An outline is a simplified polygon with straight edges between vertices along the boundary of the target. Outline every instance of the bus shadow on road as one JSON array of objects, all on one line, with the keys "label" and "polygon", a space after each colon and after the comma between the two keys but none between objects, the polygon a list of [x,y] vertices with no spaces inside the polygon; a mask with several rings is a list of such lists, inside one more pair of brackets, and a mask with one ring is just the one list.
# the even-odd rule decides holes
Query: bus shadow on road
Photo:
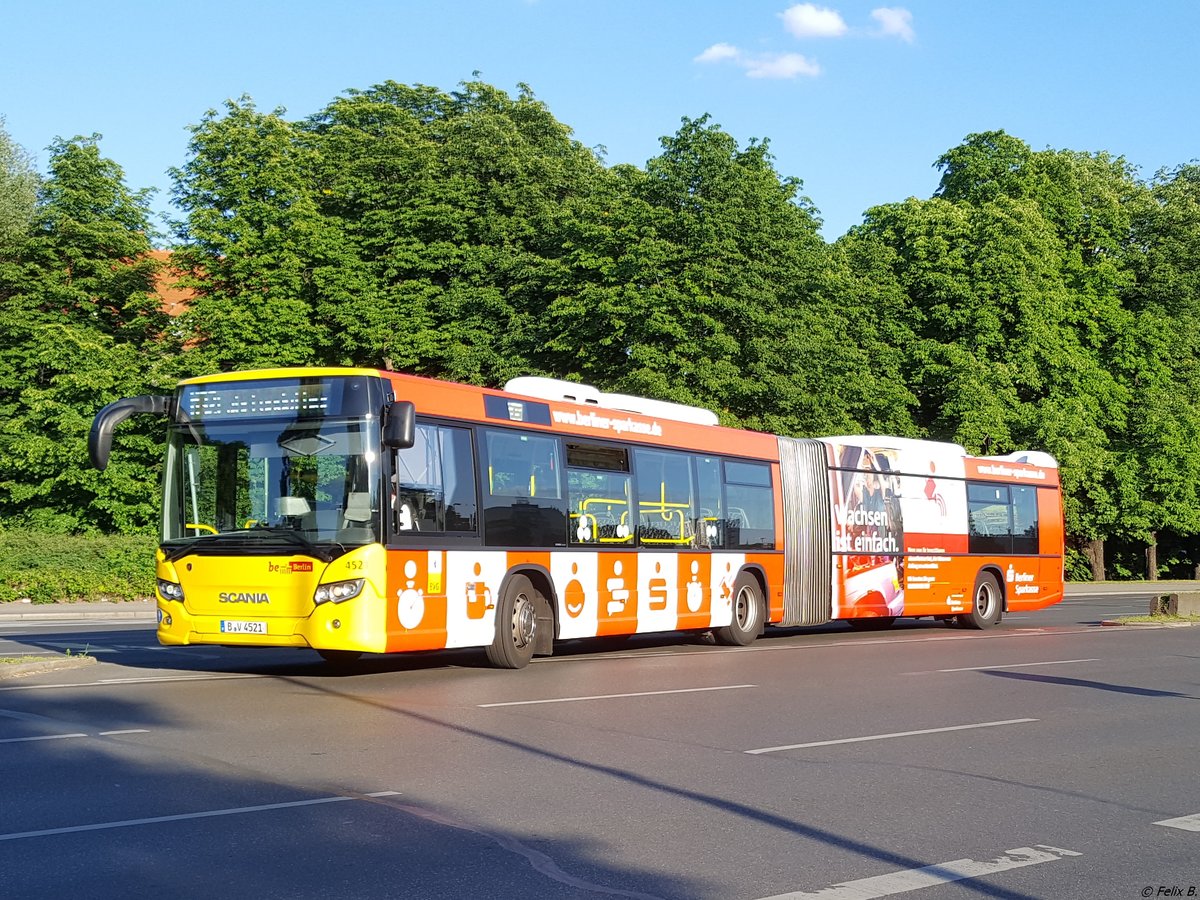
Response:
[{"label": "bus shadow on road", "polygon": [[981,669],[981,673],[990,676],[1044,684],[1052,684],[1147,697],[1200,700],[1200,697],[1178,692],[1109,683],[1091,680],[1059,676]]}]

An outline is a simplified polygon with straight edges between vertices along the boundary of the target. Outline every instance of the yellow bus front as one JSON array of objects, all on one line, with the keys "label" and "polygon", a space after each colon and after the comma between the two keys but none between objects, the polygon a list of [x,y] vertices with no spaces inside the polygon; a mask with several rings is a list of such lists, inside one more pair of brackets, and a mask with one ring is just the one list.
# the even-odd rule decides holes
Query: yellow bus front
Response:
[{"label": "yellow bus front", "polygon": [[165,462],[162,540],[157,563],[158,635],[162,644],[207,644],[303,647],[328,650],[382,652],[386,645],[385,554],[381,541],[385,500],[381,462],[381,416],[388,399],[385,385],[373,370],[314,369],[211,376],[183,382],[177,393]]}]

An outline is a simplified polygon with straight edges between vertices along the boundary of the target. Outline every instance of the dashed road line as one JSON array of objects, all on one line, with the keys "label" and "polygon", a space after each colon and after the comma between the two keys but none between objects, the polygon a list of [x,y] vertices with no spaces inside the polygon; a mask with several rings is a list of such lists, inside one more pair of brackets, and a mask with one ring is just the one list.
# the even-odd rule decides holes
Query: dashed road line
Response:
[{"label": "dashed road line", "polygon": [[1099,661],[1096,657],[1083,659],[1058,660],[997,665],[986,665],[967,667],[931,670],[940,673],[947,673],[1017,668],[1081,663]]},{"label": "dashed road line", "polygon": [[5,834],[0,834],[0,841],[14,840],[154,824],[226,816],[319,805],[360,799],[360,796],[373,798],[398,796],[400,792],[382,791],[357,796],[343,795],[305,800],[173,815],[80,825]]},{"label": "dashed road line", "polygon": [[683,689],[583,696],[477,704],[477,708],[490,708],[531,705],[549,704],[640,697],[718,691],[753,688],[758,687],[752,684],[731,685]]},{"label": "dashed road line", "polygon": [[0,739],[0,744],[6,744],[30,742],[75,738],[84,738],[89,736],[83,733],[70,733],[68,734],[59,734]]},{"label": "dashed road line", "polygon": [[16,691],[43,690],[52,690],[120,685],[125,684],[169,683],[241,679],[256,679],[273,677],[268,675],[244,674],[199,674],[186,676],[154,676],[102,679],[90,682],[23,685],[0,687],[0,693]]},{"label": "dashed road line", "polygon": [[[87,733],[76,732],[78,733],[67,733],[9,738],[0,739],[0,744],[10,744],[53,740],[86,738],[94,736]],[[133,734],[145,734],[150,732],[145,729],[124,729],[98,732],[96,736],[117,736]]]},{"label": "dashed road line", "polygon": [[1036,722],[1040,720],[1033,718],[1016,719],[977,723],[856,737],[794,744],[746,750],[745,753],[755,755],[792,750],[865,742],[949,732]]}]

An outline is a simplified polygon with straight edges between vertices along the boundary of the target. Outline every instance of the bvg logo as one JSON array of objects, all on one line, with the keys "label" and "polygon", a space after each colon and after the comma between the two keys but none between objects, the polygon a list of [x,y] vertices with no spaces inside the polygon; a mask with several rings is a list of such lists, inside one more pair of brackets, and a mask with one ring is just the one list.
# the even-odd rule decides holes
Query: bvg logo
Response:
[{"label": "bvg logo", "polygon": [[252,604],[270,603],[269,595],[265,592],[221,592],[219,595],[219,602],[224,603],[254,603]]}]

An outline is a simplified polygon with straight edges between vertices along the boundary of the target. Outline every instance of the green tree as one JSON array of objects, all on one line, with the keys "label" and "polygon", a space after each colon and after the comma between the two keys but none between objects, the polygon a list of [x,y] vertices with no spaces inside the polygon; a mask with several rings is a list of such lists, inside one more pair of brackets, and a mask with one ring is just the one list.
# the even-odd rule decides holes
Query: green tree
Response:
[{"label": "green tree", "polygon": [[989,444],[996,453],[1023,447],[1049,450],[1061,460],[1070,532],[1089,553],[1098,576],[1103,566],[1103,540],[1135,531],[1140,525],[1126,500],[1138,489],[1127,444],[1132,377],[1139,361],[1128,336],[1135,320],[1122,301],[1137,250],[1131,223],[1147,197],[1122,159],[1063,151],[1032,152],[1024,143],[999,131],[972,136],[937,161],[944,173],[936,198],[874,208],[846,242],[890,248],[892,273],[910,300],[901,320],[914,337],[906,365],[910,385],[919,400],[918,425],[931,436],[955,440],[976,451]]},{"label": "green tree", "polygon": [[704,117],[685,121],[643,171],[630,166],[616,166],[569,212],[563,253],[551,287],[553,299],[529,332],[542,351],[530,353],[546,371],[571,372],[601,387],[712,407],[729,423],[796,434],[852,430],[859,420],[877,421],[876,410],[891,401],[896,381],[886,377],[893,355],[860,329],[838,292],[844,288],[817,233],[819,222],[810,201],[799,195],[800,181],[777,174],[767,144],[753,141],[746,147]]},{"label": "green tree", "polygon": [[39,179],[30,154],[23,148],[14,142],[4,128],[5,120],[0,115],[0,264],[13,258],[20,248],[28,234],[34,216]]},{"label": "green tree", "polygon": [[319,198],[321,207],[348,241],[363,273],[351,303],[349,293],[329,305],[327,315],[338,324],[335,352],[346,358],[383,358],[406,369],[477,382],[496,383],[530,368],[524,328],[546,306],[545,282],[562,252],[561,233],[575,201],[588,194],[603,172],[600,164],[524,85],[516,98],[481,82],[469,82],[453,93],[387,82],[365,91],[351,91],[309,120],[310,144],[319,151]]},{"label": "green tree", "polygon": [[50,148],[49,174],[40,191],[33,226],[15,264],[4,268],[0,286],[0,515],[1,522],[67,531],[95,529],[129,531],[147,527],[154,519],[154,481],[145,476],[158,462],[158,444],[144,426],[122,429],[119,462],[102,477],[87,467],[86,438],[93,413],[108,400],[146,390],[165,322],[153,294],[155,264],[150,257],[148,193],[128,190],[118,164],[99,155],[98,136],[55,141]]},{"label": "green tree", "polygon": [[[1157,575],[1157,536],[1167,531],[1186,537],[1200,534],[1200,385],[1200,276],[1194,263],[1200,253],[1200,166],[1192,164],[1158,172],[1150,187],[1153,203],[1140,208],[1134,223],[1135,238],[1144,251],[1132,259],[1136,280],[1127,292],[1128,304],[1136,316],[1136,327],[1129,332],[1130,355],[1136,362],[1130,374],[1134,401],[1127,441],[1132,459],[1136,464],[1139,489],[1128,499],[1140,518],[1136,536],[1147,544],[1149,577]],[[1191,558],[1192,566],[1200,566],[1200,558]]]},{"label": "green tree", "polygon": [[283,109],[261,114],[249,98],[226,102],[223,115],[211,109],[192,130],[187,163],[171,171],[174,201],[187,217],[173,225],[182,245],[176,252],[176,265],[194,276],[187,282],[196,293],[180,324],[193,335],[185,366],[192,373],[245,368],[312,364],[320,361],[320,349],[330,344],[325,324],[317,314],[321,286],[313,273],[325,263],[330,241],[313,194],[314,153],[301,141],[298,127],[283,118]]}]

